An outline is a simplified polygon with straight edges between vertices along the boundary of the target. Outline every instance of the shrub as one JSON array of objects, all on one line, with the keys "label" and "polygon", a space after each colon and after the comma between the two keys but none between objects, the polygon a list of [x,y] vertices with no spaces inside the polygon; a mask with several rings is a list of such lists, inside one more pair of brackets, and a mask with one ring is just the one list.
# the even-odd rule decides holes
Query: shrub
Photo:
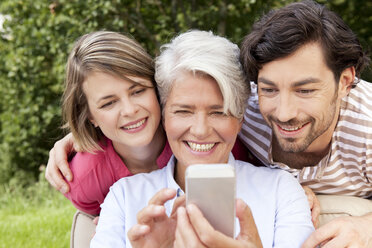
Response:
[{"label": "shrub", "polygon": [[[61,125],[60,100],[63,87],[64,67],[68,53],[74,41],[80,36],[88,32],[104,29],[121,32],[134,36],[153,55],[157,55],[160,44],[166,42],[176,34],[191,28],[210,30],[225,36],[238,43],[249,30],[255,19],[270,8],[282,6],[292,0],[236,0],[230,1],[214,0],[186,1],[168,0],[164,1],[156,0],[139,1],[127,0],[88,0],[82,1],[60,0],[1,0],[0,11],[8,17],[0,31],[0,180],[0,184],[9,182],[10,178],[17,176],[32,181],[37,179],[39,167],[47,161],[49,150],[55,141],[62,136]],[[372,7],[369,1],[352,1],[340,0],[326,1],[329,6],[337,9],[360,35],[365,44],[372,44],[372,20],[368,17]]]}]

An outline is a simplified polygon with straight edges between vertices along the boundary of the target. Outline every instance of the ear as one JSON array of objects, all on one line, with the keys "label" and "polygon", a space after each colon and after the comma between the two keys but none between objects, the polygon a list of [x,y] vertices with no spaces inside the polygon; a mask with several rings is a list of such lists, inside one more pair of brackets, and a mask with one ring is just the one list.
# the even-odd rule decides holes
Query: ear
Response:
[{"label": "ear", "polygon": [[351,89],[355,79],[355,69],[354,67],[350,67],[348,68],[347,68],[343,71],[342,72],[340,76],[338,88],[338,94],[339,98],[343,98],[344,96],[348,95]]}]

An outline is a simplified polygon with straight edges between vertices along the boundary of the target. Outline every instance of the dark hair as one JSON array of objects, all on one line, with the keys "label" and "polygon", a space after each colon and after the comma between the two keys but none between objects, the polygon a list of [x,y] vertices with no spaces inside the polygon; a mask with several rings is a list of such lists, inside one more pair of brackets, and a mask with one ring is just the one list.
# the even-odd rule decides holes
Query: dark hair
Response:
[{"label": "dark hair", "polygon": [[324,6],[310,0],[290,4],[283,8],[271,11],[254,24],[252,28],[252,32],[245,37],[241,45],[241,50],[240,59],[247,77],[251,81],[257,82],[258,72],[264,64],[280,58],[288,56],[304,45],[313,42],[317,42],[321,45],[326,64],[333,73],[337,84],[343,70],[350,67],[355,67],[357,77],[360,78],[360,74],[368,64],[370,60],[366,52],[364,52],[358,39],[352,31],[337,14],[331,11]]}]

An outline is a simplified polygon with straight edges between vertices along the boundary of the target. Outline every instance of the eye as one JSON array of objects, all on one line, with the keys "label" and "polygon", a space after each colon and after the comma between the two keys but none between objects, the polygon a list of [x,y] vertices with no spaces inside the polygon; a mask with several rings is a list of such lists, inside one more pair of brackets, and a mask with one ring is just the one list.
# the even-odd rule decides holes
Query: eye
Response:
[{"label": "eye", "polygon": [[273,94],[277,92],[278,92],[278,90],[274,88],[262,87],[264,88],[259,88],[259,90],[260,90],[262,94]]},{"label": "eye", "polygon": [[210,113],[213,115],[220,116],[226,116],[226,114],[222,111],[215,111]]},{"label": "eye", "polygon": [[99,107],[101,109],[106,108],[110,106],[116,102],[116,100],[111,100],[113,101],[110,101],[106,103],[105,103]]},{"label": "eye", "polygon": [[184,115],[187,114],[191,114],[191,111],[187,110],[176,110],[175,109],[174,114]]},{"label": "eye", "polygon": [[139,95],[147,90],[145,89],[147,88],[140,88],[142,89],[138,89],[133,92],[132,95]]},{"label": "eye", "polygon": [[299,92],[297,93],[304,95],[308,95],[316,91],[313,89],[301,89],[296,91]]}]

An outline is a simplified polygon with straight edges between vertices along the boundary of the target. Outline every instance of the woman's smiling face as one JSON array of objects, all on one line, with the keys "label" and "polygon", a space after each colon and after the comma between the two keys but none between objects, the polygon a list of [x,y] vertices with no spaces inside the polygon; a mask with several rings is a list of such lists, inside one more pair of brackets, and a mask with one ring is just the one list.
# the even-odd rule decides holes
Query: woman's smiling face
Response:
[{"label": "woman's smiling face", "polygon": [[88,102],[91,122],[97,127],[99,127],[105,136],[112,140],[115,148],[122,147],[141,147],[149,145],[153,139],[156,131],[159,127],[161,116],[160,107],[153,87],[151,81],[138,77],[128,77],[132,82],[101,72],[93,72],[87,78],[83,84],[85,94]]},{"label": "woman's smiling face", "polygon": [[214,79],[209,76],[186,73],[175,82],[165,104],[164,115],[164,125],[169,143],[174,154],[177,160],[177,169],[184,171],[188,165],[199,163],[227,163],[231,149],[232,149],[241,126],[241,121],[230,115],[226,115],[223,111],[223,98],[218,85]]}]

